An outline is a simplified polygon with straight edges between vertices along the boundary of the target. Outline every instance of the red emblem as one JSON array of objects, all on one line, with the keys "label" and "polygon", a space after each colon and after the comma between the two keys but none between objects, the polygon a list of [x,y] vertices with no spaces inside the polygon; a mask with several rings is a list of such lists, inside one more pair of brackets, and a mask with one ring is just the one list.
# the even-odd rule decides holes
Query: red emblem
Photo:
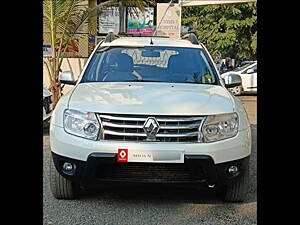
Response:
[{"label": "red emblem", "polygon": [[118,149],[117,162],[128,162],[128,149]]}]

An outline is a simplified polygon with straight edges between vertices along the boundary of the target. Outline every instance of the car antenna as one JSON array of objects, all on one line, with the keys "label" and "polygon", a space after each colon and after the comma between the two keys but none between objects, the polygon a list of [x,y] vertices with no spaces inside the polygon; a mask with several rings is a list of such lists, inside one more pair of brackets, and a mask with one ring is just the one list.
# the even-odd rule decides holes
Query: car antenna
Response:
[{"label": "car antenna", "polygon": [[154,44],[152,38],[151,36],[150,45],[153,45]]}]

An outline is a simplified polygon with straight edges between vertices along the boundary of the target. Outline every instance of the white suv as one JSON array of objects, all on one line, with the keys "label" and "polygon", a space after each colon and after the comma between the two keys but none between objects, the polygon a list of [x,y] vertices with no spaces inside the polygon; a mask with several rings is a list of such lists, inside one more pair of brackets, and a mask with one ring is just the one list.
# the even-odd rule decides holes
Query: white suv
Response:
[{"label": "white suv", "polygon": [[61,98],[53,113],[50,128],[50,139],[52,155],[50,175],[51,190],[55,198],[73,199],[78,190],[110,182],[135,182],[196,184],[216,189],[222,196],[225,201],[243,201],[246,195],[249,170],[249,158],[251,151],[251,131],[246,112],[241,102],[225,89],[242,83],[238,75],[228,76],[225,82],[220,77],[210,55],[202,44],[197,42],[193,34],[189,35],[188,39],[174,40],[162,37],[119,37],[109,34],[106,39],[97,46],[88,61],[78,81],[74,81],[71,71],[62,73],[59,80],[63,83],[75,84],[75,87]]}]

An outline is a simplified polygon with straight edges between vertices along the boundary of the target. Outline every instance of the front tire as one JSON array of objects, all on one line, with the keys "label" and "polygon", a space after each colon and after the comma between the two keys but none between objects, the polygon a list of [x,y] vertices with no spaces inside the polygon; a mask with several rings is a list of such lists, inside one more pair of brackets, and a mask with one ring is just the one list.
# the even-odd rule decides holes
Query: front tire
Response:
[{"label": "front tire", "polygon": [[241,95],[243,90],[242,86],[237,86],[230,89],[230,90],[233,95],[237,96]]},{"label": "front tire", "polygon": [[54,197],[58,199],[74,199],[76,195],[77,191],[77,188],[75,184],[69,180],[60,175],[56,169],[52,157],[50,160],[50,185],[51,191]]},{"label": "front tire", "polygon": [[225,186],[220,190],[221,198],[222,196],[223,201],[228,202],[243,202],[246,198],[248,190],[249,176],[249,165],[247,165],[243,174],[239,177],[231,181]]}]

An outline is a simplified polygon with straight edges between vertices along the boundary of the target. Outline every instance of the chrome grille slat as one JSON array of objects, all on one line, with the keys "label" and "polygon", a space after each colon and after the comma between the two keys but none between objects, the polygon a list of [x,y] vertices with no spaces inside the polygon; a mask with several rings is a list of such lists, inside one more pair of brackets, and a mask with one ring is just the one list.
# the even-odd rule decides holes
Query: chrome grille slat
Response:
[{"label": "chrome grille slat", "polygon": [[97,114],[98,118],[101,122],[103,135],[101,135],[102,139],[106,140],[127,141],[133,141],[137,142],[142,141],[147,141],[147,136],[143,128],[144,124],[149,117],[155,117],[159,124],[159,128],[158,132],[154,141],[161,142],[198,142],[198,131],[201,124],[205,117],[203,116],[170,116],[140,115],[111,114]]},{"label": "chrome grille slat", "polygon": [[202,117],[198,117],[182,118],[171,118],[157,117],[157,121],[160,122],[183,122],[196,121],[200,121],[204,118]]},{"label": "chrome grille slat", "polygon": [[143,129],[143,125],[135,125],[123,123],[124,124],[117,123],[113,123],[104,121],[103,123],[102,121],[103,126],[111,127],[120,128],[132,128],[139,129]]},{"label": "chrome grille slat", "polygon": [[180,117],[170,118],[174,116],[167,117],[155,116],[148,115],[150,116],[131,116],[125,117],[121,115],[122,116],[116,116],[101,114],[100,117],[101,118],[112,120],[116,120],[135,121],[143,121],[145,122],[148,117],[156,117],[157,121],[160,122],[181,122],[196,121],[200,121],[205,117],[186,117],[188,118],[182,117]]},{"label": "chrome grille slat", "polygon": [[[198,136],[198,132],[188,132],[190,133],[186,133],[168,134],[166,133],[160,134],[159,133],[155,136],[158,137],[185,137]],[[118,132],[107,130],[106,131],[105,129],[104,134],[107,134],[121,136],[132,136],[141,137],[145,137],[148,136],[144,133],[134,133]]]},{"label": "chrome grille slat", "polygon": [[101,118],[112,120],[120,120],[124,121],[122,120],[129,121],[146,121],[147,117],[127,117],[117,116],[105,115],[101,114],[100,117]]},{"label": "chrome grille slat", "polygon": [[[113,127],[120,128],[130,128],[143,129],[143,125],[135,125],[123,123],[116,123],[108,122],[104,121],[103,123],[102,121],[103,126]],[[198,128],[199,126],[199,124],[197,122],[196,124],[192,124],[184,126],[184,125],[162,125],[161,124],[160,129],[187,129]]]}]

